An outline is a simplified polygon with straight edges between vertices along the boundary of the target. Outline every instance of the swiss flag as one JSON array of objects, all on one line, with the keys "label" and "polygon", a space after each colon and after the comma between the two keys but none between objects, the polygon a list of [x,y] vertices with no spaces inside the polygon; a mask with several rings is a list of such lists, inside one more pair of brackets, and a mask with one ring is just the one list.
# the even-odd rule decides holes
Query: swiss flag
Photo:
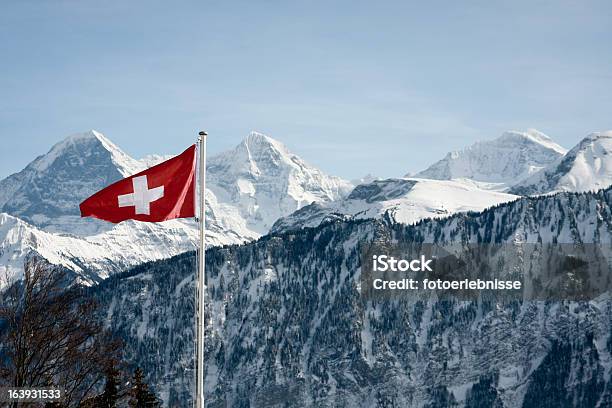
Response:
[{"label": "swiss flag", "polygon": [[177,218],[195,217],[195,188],[196,146],[192,145],[181,154],[139,173],[119,181],[107,187],[88,198],[80,204],[81,217],[93,217],[116,223],[129,219],[150,222],[157,222]]}]

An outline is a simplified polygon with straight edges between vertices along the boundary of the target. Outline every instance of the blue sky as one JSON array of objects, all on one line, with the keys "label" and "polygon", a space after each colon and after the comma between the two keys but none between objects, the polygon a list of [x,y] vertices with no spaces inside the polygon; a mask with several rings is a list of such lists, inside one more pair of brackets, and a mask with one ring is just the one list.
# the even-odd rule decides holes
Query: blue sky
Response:
[{"label": "blue sky", "polygon": [[209,150],[214,153],[234,146],[253,128],[284,142],[291,150],[327,172],[352,179],[370,173],[389,178],[422,169],[448,152],[479,140],[494,138],[507,129],[537,128],[569,148],[590,132],[612,128],[612,3],[608,1],[419,2],[399,1],[364,2],[356,1],[55,1],[9,0],[0,4],[0,135],[2,142],[1,177],[17,171],[66,135],[90,129],[98,129],[135,158],[151,153],[177,153],[194,140],[197,129],[204,128],[211,134]]}]

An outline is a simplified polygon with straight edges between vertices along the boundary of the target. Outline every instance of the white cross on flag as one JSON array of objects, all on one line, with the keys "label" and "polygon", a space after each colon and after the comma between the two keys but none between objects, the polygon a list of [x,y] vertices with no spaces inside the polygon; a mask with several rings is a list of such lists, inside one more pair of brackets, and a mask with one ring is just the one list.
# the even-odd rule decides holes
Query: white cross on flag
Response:
[{"label": "white cross on flag", "polygon": [[119,207],[127,207],[131,206],[135,207],[135,214],[143,214],[150,215],[150,203],[164,197],[164,185],[150,189],[148,188],[147,175],[142,176],[135,177],[132,179],[133,193],[126,194],[118,196],[118,203]]},{"label": "white cross on flag", "polygon": [[195,144],[181,154],[135,175],[116,182],[93,195],[80,204],[81,216],[90,216],[116,223],[129,219],[134,219],[142,221],[156,222],[176,218],[195,217]]}]

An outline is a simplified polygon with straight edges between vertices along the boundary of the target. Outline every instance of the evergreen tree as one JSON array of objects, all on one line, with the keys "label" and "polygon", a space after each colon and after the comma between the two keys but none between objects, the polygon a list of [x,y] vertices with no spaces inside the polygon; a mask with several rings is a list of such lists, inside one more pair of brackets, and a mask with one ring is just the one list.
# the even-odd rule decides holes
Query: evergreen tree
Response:
[{"label": "evergreen tree", "polygon": [[139,368],[137,368],[134,374],[130,391],[130,399],[127,405],[131,408],[155,408],[160,406],[160,403],[154,393],[149,390],[148,385],[144,381],[143,371]]},{"label": "evergreen tree", "polygon": [[113,362],[106,368],[105,372],[106,380],[104,390],[99,399],[100,403],[100,408],[116,408],[119,397],[119,377],[120,373],[116,366],[115,362]]}]

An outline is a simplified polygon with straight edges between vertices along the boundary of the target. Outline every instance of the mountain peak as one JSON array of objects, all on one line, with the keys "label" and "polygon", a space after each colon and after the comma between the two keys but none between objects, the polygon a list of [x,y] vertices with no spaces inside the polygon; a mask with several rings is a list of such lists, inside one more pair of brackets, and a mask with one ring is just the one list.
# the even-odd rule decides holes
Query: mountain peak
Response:
[{"label": "mountain peak", "polygon": [[589,140],[593,141],[603,139],[608,139],[612,138],[612,130],[607,130],[609,131],[595,132],[594,132],[588,135],[584,140]]},{"label": "mountain peak", "polygon": [[225,171],[235,174],[249,175],[253,177],[257,177],[261,174],[266,173],[266,169],[278,169],[293,162],[293,158],[298,158],[290,152],[284,145],[272,138],[259,132],[251,131],[248,136],[241,141],[235,148],[230,151],[224,152],[210,158],[209,162],[209,166],[213,171],[220,166],[226,169]]},{"label": "mountain peak", "polygon": [[292,155],[286,147],[279,141],[271,137],[259,132],[255,131],[251,131],[247,137],[243,141],[241,145],[246,147],[250,151],[260,151],[269,150],[276,151],[285,155]]},{"label": "mountain peak", "polygon": [[266,144],[279,143],[279,142],[263,133],[258,132],[254,130],[253,129],[245,139],[245,143],[250,144]]},{"label": "mountain peak", "polygon": [[91,140],[96,139],[108,143],[112,144],[102,133],[95,130],[96,129],[91,129],[91,130],[83,132],[73,134],[66,137],[62,142],[73,142],[71,143],[77,142],[80,140]]},{"label": "mountain peak", "polygon": [[573,157],[587,150],[591,151],[591,154],[603,153],[605,155],[612,152],[612,131],[604,131],[602,132],[594,132],[589,134],[584,138],[573,148],[567,154],[568,157]]},{"label": "mountain peak", "polygon": [[591,133],[583,139],[564,156],[555,161],[545,168],[513,187],[513,192],[521,195],[542,194],[561,191],[592,191],[607,187],[612,183],[612,131]]},{"label": "mountain peak", "polygon": [[522,180],[553,162],[565,154],[567,150],[557,144],[545,134],[534,129],[523,131],[507,131],[496,139],[478,142],[462,150],[450,152],[441,160],[416,175],[416,177],[443,180],[461,179],[466,178],[479,182],[492,183],[490,187],[495,189],[506,188],[520,180]]},{"label": "mountain peak", "polygon": [[0,211],[19,217],[32,224],[49,231],[58,231],[79,234],[85,232],[96,232],[107,227],[92,220],[85,220],[80,218],[78,206],[82,200],[104,187],[122,178],[136,173],[144,169],[145,165],[129,156],[108,139],[101,133],[93,130],[85,132],[73,134],[57,143],[45,154],[38,157],[20,172],[10,176],[0,182]]},{"label": "mountain peak", "polygon": [[504,132],[498,139],[495,139],[491,142],[500,141],[508,142],[512,141],[529,142],[538,144],[544,147],[555,151],[561,154],[565,154],[568,150],[553,141],[549,136],[535,129],[531,128],[524,131],[520,131],[512,130]]},{"label": "mountain peak", "polygon": [[103,136],[94,130],[92,130],[87,132],[77,133],[70,135],[54,145],[52,147],[47,154],[40,156],[32,163],[32,167],[38,171],[44,171],[50,167],[66,150],[72,148],[76,145],[84,143],[91,143],[92,141],[99,140],[98,135]]},{"label": "mountain peak", "polygon": [[50,151],[59,151],[70,147],[76,145],[90,143],[99,143],[105,148],[110,151],[115,150],[120,150],[117,146],[101,133],[93,129],[88,131],[71,134],[53,146]]},{"label": "mountain peak", "polygon": [[549,141],[553,140],[549,136],[538,130],[533,128],[529,128],[525,131],[513,130],[509,130],[504,132],[501,137],[502,138],[507,135],[516,135],[524,138]]},{"label": "mountain peak", "polygon": [[77,153],[86,157],[90,156],[93,152],[102,150],[108,152],[112,161],[116,166],[118,171],[125,177],[137,173],[143,169],[143,165],[124,152],[101,133],[95,130],[72,134],[54,145],[47,154],[41,156],[31,163],[32,168],[39,172],[45,171],[63,156]]},{"label": "mountain peak", "polygon": [[313,202],[323,202],[332,201],[348,194],[353,186],[348,181],[329,175],[310,165],[287,149],[283,144],[264,134],[253,131],[234,149],[211,157],[207,166],[211,189],[215,196],[221,197],[232,203],[243,219],[247,220],[247,227],[259,235],[266,233],[277,219]]},{"label": "mountain peak", "polygon": [[591,150],[593,152],[602,151],[606,153],[612,152],[612,131],[604,131],[602,132],[594,132],[589,134],[585,137],[573,148],[568,152],[567,156],[570,157],[576,156],[580,152],[587,150]]}]

